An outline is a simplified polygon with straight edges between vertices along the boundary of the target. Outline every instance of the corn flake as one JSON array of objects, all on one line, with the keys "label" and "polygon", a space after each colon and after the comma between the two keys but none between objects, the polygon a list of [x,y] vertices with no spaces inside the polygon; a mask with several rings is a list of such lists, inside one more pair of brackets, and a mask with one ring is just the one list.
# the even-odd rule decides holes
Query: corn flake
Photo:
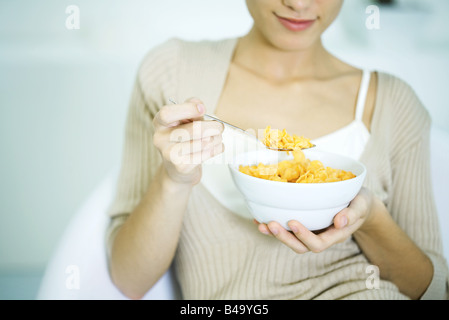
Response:
[{"label": "corn flake", "polygon": [[357,177],[352,172],[339,169],[335,169],[330,167],[325,167],[321,161],[307,159],[301,150],[293,150],[293,160],[285,160],[278,163],[265,165],[261,163],[257,165],[247,166],[240,165],[239,170],[241,172],[251,176],[268,180],[295,183],[319,183],[343,181]]},{"label": "corn flake", "polygon": [[264,132],[264,138],[263,142],[268,148],[275,149],[289,149],[298,150],[312,147],[313,145],[308,138],[300,137],[296,135],[291,136],[291,135],[287,133],[285,129],[281,130],[271,129],[271,126],[267,126]]}]

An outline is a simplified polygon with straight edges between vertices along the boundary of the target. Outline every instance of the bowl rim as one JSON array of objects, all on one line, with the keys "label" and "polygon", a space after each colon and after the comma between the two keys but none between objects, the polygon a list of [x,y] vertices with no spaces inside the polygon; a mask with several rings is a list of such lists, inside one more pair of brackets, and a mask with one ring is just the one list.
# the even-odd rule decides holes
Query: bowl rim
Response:
[{"label": "bowl rim", "polygon": [[[265,181],[261,183],[273,183],[283,185],[295,185],[303,187],[311,186],[315,187],[318,186],[342,184],[354,183],[357,180],[364,179],[366,175],[367,171],[366,166],[360,161],[347,156],[325,151],[321,150],[316,150],[312,152],[316,152],[329,154],[343,158],[348,159],[356,163],[362,167],[362,172],[353,178],[341,181],[326,182],[312,183],[298,183],[278,181],[264,179],[248,175],[239,171],[238,167],[240,165],[233,162],[228,164],[228,168],[233,172],[250,181],[258,182]],[[234,160],[238,157],[247,154],[256,153],[259,151],[251,151],[245,152],[235,156]]]}]

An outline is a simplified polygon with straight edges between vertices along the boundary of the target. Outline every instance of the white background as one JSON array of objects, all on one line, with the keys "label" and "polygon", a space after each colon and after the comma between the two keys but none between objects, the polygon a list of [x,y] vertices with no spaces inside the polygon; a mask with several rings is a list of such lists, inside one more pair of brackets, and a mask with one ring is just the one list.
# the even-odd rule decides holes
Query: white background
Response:
[{"label": "white background", "polygon": [[[0,259],[0,298],[21,297],[32,298],[44,268],[67,224],[82,202],[108,173],[120,163],[124,124],[128,101],[136,70],[143,56],[149,49],[171,37],[177,37],[190,40],[217,39],[244,35],[252,24],[244,0],[69,0],[0,0]],[[380,7],[380,30],[369,30],[364,26],[368,15],[364,12],[370,1],[346,0],[341,15],[325,36],[325,45],[335,54],[350,63],[392,73],[401,77],[411,84],[430,112],[436,128],[449,132],[449,58],[449,0],[402,0],[393,8]],[[66,30],[66,6],[73,4],[80,8],[81,22],[79,30]]]}]

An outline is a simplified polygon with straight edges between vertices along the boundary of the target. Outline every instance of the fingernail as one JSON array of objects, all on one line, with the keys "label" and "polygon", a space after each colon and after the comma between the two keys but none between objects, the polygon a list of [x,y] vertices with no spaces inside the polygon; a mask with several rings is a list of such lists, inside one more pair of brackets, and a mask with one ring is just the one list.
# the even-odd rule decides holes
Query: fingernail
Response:
[{"label": "fingernail", "polygon": [[346,216],[342,216],[344,217],[340,220],[342,221],[341,223],[341,227],[345,227],[347,225],[348,221],[347,217]]},{"label": "fingernail", "polygon": [[293,233],[298,233],[299,232],[299,228],[298,230],[297,226],[293,225],[294,226],[290,226],[290,230],[291,229]]},{"label": "fingernail", "polygon": [[197,108],[200,114],[204,112],[205,108],[203,104],[197,104]]},{"label": "fingernail", "polygon": [[280,231],[276,228],[271,228],[270,230],[273,235],[277,235],[279,232]]}]

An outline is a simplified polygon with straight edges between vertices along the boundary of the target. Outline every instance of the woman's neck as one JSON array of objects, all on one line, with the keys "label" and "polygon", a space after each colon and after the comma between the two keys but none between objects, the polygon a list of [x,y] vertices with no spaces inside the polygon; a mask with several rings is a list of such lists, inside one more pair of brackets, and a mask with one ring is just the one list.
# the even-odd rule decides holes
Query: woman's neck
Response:
[{"label": "woman's neck", "polygon": [[249,33],[240,39],[234,54],[233,61],[234,64],[270,81],[280,83],[303,79],[321,79],[330,77],[334,74],[336,65],[336,58],[331,55],[322,45],[321,40],[304,50],[292,51],[284,51],[276,47],[266,40],[254,27]]}]

